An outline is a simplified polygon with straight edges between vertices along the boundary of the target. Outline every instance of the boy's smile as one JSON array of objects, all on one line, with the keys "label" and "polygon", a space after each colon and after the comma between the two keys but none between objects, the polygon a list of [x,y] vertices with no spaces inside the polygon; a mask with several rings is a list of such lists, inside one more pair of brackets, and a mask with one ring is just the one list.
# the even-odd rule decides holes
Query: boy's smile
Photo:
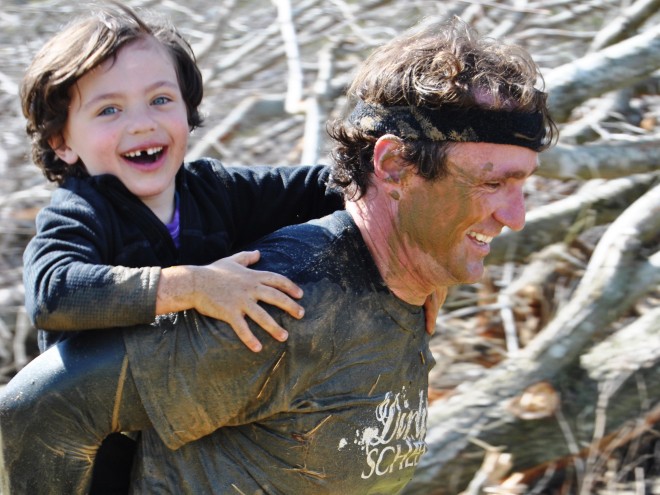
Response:
[{"label": "boy's smile", "polygon": [[131,192],[141,199],[164,222],[170,221],[174,203],[175,177],[183,162],[187,146],[189,131],[186,106],[182,97],[173,60],[165,48],[152,38],[146,38],[124,46],[116,55],[81,77],[71,89],[71,100],[67,122],[63,134],[63,143],[51,143],[59,146],[56,150],[57,155],[69,165],[81,160],[90,175],[111,174],[117,176]]}]

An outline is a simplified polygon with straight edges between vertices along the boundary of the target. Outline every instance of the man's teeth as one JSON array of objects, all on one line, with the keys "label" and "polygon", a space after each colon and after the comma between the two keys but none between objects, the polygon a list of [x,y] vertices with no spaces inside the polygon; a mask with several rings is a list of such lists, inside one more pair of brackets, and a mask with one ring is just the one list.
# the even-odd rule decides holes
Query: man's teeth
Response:
[{"label": "man's teeth", "polygon": [[135,158],[141,156],[144,152],[148,155],[153,155],[162,151],[163,147],[157,147],[155,148],[149,148],[145,150],[142,150],[130,152],[125,154],[124,156],[131,158]]},{"label": "man's teeth", "polygon": [[479,241],[483,243],[489,244],[493,239],[493,237],[487,236],[479,233],[473,232],[469,232],[468,235]]}]

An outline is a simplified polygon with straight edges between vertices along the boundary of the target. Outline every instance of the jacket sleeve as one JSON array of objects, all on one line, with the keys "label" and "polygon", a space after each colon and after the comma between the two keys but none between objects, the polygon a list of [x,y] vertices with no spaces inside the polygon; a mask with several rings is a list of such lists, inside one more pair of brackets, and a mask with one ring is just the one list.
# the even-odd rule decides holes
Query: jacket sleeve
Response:
[{"label": "jacket sleeve", "polygon": [[329,187],[330,167],[318,165],[316,166],[276,166],[227,167],[226,169],[233,187],[229,187],[232,212],[236,235],[235,245],[242,246],[282,227],[305,222],[312,219],[320,218],[344,207],[344,198],[340,190]]},{"label": "jacket sleeve", "polygon": [[153,322],[155,315],[156,293],[160,271],[160,267],[130,268],[110,265],[111,234],[109,229],[110,219],[102,216],[92,205],[73,193],[59,189],[54,192],[52,203],[37,215],[37,233],[29,243],[24,253],[24,278],[26,310],[34,325],[40,329],[66,331],[116,327]]}]

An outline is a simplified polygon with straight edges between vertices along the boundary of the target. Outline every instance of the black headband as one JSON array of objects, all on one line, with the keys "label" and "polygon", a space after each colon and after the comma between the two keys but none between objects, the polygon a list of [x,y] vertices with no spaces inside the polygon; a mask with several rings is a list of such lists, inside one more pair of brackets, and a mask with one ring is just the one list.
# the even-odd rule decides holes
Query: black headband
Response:
[{"label": "black headband", "polygon": [[544,118],[540,112],[528,113],[500,110],[488,110],[477,108],[444,107],[433,109],[425,107],[403,106],[385,106],[367,103],[360,99],[349,119],[351,124],[370,135],[377,137],[390,133],[404,139],[461,142],[481,142],[516,145],[539,151],[546,148]]}]

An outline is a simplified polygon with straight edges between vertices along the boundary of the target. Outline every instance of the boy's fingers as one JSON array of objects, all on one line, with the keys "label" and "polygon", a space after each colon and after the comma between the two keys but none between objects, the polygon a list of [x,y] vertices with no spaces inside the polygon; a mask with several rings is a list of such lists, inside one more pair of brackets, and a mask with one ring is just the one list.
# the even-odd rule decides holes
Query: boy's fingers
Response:
[{"label": "boy's fingers", "polygon": [[448,288],[442,287],[430,294],[427,298],[424,304],[426,324],[426,330],[429,335],[433,335],[435,333],[437,317],[441,308],[444,303],[448,293]]},{"label": "boy's fingers", "polygon": [[427,334],[432,335],[434,335],[435,331],[435,322],[429,319],[427,319],[426,322],[426,330]]},{"label": "boy's fingers", "polygon": [[250,330],[245,320],[242,315],[231,321],[228,320],[228,322],[241,341],[251,350],[254,352],[258,352],[262,350],[262,345],[260,342]]},{"label": "boy's fingers", "polygon": [[283,292],[272,287],[267,286],[263,286],[259,288],[258,299],[264,303],[277,307],[297,319],[304,317],[304,309],[300,304]]},{"label": "boy's fingers", "polygon": [[433,335],[435,332],[436,320],[439,312],[440,306],[438,303],[436,293],[434,292],[428,296],[424,304],[425,314],[426,331],[429,335]]},{"label": "boy's fingers", "polygon": [[285,276],[271,272],[260,272],[264,277],[261,281],[261,283],[284,293],[291,297],[299,299],[303,296],[303,290]]},{"label": "boy's fingers", "polygon": [[279,341],[282,342],[286,341],[288,337],[288,332],[283,328],[270,316],[266,310],[255,304],[255,305],[251,307],[247,313],[248,316],[256,323],[274,338]]},{"label": "boy's fingers", "polygon": [[253,251],[243,251],[235,254],[227,258],[246,267],[259,261],[260,253],[257,249]]}]

